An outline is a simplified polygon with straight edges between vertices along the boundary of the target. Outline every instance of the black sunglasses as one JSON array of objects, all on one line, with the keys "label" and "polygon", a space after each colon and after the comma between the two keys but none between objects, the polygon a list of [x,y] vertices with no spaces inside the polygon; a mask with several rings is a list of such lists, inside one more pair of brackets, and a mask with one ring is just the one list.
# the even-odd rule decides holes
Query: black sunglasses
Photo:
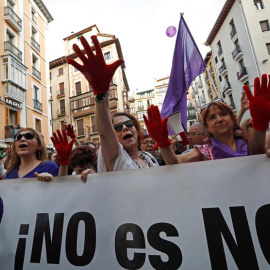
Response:
[{"label": "black sunglasses", "polygon": [[224,102],[224,100],[220,98],[218,98],[206,104],[201,107],[201,111],[206,108],[214,102],[216,101],[221,102],[225,103]]},{"label": "black sunglasses", "polygon": [[120,132],[123,130],[123,126],[124,124],[127,128],[131,128],[136,125],[134,124],[133,120],[129,120],[122,123],[119,123],[115,125],[114,124],[114,129],[116,132]]},{"label": "black sunglasses", "polygon": [[18,141],[22,139],[23,136],[26,140],[31,140],[35,138],[36,137],[35,133],[31,132],[26,132],[28,133],[22,134],[21,133],[14,136],[14,141]]}]

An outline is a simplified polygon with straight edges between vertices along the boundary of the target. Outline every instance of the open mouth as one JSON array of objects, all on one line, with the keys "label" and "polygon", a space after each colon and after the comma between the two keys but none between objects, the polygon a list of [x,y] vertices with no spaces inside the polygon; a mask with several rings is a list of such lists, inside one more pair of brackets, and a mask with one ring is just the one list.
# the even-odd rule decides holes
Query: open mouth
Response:
[{"label": "open mouth", "polygon": [[133,137],[132,136],[131,134],[128,134],[124,136],[123,139],[123,140],[127,140]]},{"label": "open mouth", "polygon": [[27,148],[27,144],[21,144],[20,143],[19,148]]}]

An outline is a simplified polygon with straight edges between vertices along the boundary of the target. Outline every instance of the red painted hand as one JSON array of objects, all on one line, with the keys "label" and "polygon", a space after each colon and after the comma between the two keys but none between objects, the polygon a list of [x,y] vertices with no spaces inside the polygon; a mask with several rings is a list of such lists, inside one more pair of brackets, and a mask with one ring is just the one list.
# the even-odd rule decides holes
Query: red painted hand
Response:
[{"label": "red painted hand", "polygon": [[86,78],[93,89],[94,95],[108,92],[110,87],[110,83],[115,72],[118,67],[124,63],[124,60],[120,59],[109,65],[106,64],[103,55],[100,45],[98,41],[97,36],[91,36],[95,48],[96,54],[94,54],[89,44],[86,39],[82,36],[80,39],[81,42],[87,55],[87,58],[79,47],[75,43],[73,46],[75,53],[80,59],[82,61],[82,65],[78,63],[72,59],[68,59],[68,64],[70,64],[80,71]]},{"label": "red painted hand", "polygon": [[147,110],[148,116],[148,120],[145,115],[143,115],[146,126],[148,131],[151,136],[157,143],[160,148],[166,148],[170,146],[171,142],[168,137],[168,132],[167,123],[168,119],[166,116],[162,121],[161,116],[158,107],[158,106],[151,105]]},{"label": "red painted hand", "polygon": [[268,128],[269,123],[270,119],[270,75],[268,76],[269,78],[268,85],[267,87],[267,75],[263,73],[261,80],[261,84],[258,76],[254,80],[254,96],[253,96],[249,87],[245,85],[244,84],[243,88],[248,98],[249,102],[250,113],[252,117],[252,127],[257,130],[267,130]]},{"label": "red painted hand", "polygon": [[59,165],[68,165],[72,149],[73,144],[75,140],[75,138],[74,138],[68,143],[67,139],[67,135],[63,129],[62,133],[62,135],[60,131],[61,130],[57,130],[57,135],[56,132],[53,132],[53,137],[52,135],[51,139],[55,148],[56,149],[59,160]]}]

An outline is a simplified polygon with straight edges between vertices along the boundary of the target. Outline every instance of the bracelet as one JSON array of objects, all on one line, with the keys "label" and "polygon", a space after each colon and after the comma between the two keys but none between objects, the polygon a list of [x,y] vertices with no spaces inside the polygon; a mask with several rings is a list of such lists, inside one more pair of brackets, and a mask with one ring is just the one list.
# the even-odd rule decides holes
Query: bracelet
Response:
[{"label": "bracelet", "polygon": [[96,95],[95,99],[96,103],[100,103],[104,102],[107,97],[108,97],[108,93],[107,92],[105,93],[101,93]]}]

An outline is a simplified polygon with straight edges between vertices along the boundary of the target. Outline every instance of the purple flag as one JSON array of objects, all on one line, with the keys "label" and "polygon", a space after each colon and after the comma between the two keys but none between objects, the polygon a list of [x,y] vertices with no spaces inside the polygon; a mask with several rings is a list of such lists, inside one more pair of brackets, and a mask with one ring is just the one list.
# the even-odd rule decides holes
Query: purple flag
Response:
[{"label": "purple flag", "polygon": [[168,87],[165,98],[162,108],[161,113],[162,118],[170,115],[178,111],[181,111],[182,123],[186,129],[187,127],[187,91],[192,81],[200,74],[206,69],[205,63],[193,38],[183,17],[183,14],[181,14],[174,53],[173,60],[169,82]]}]

